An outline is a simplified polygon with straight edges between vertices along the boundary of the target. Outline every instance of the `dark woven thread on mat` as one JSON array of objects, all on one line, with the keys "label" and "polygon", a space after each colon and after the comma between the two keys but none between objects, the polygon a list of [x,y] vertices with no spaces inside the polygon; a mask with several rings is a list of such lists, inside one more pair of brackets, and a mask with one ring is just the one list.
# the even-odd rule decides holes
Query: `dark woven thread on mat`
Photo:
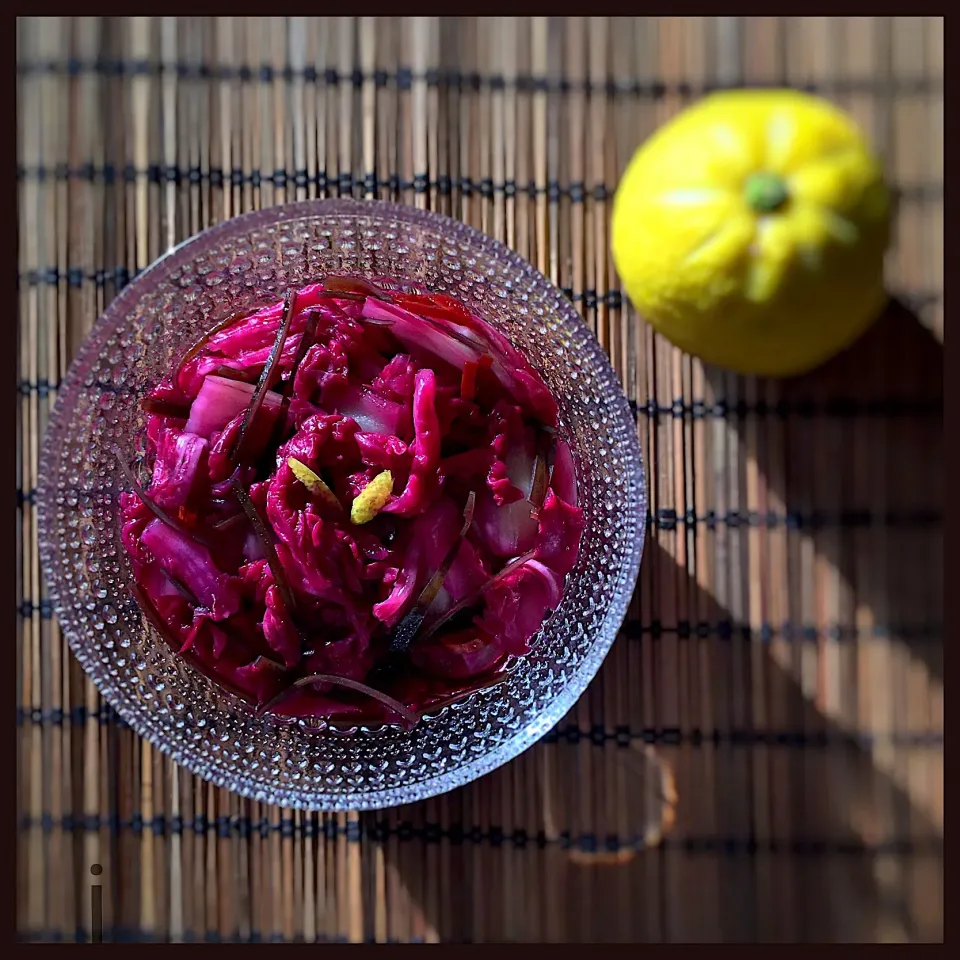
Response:
[{"label": "dark woven thread on mat", "polygon": [[[120,265],[110,268],[88,268],[72,267],[62,271],[55,266],[17,272],[17,286],[35,287],[44,285],[55,286],[65,282],[70,288],[79,289],[86,283],[92,283],[103,289],[114,287],[117,292],[137,277],[141,271],[132,271]],[[621,309],[626,305],[621,291],[614,289],[603,291],[587,289],[580,293],[569,287],[561,287],[561,292],[575,304],[582,303],[587,311],[594,311],[601,305],[614,309]],[[937,291],[895,291],[892,296],[910,309],[920,312],[941,302],[943,295]]]},{"label": "dark woven thread on mat", "polygon": [[[679,398],[670,404],[662,404],[650,398],[645,402],[628,401],[632,412],[655,420],[665,416],[680,419],[734,419],[775,417],[783,420],[792,416],[803,419],[821,418],[856,419],[865,417],[887,419],[918,418],[943,418],[943,398],[915,399],[899,396],[866,400],[841,396],[822,401],[800,399],[791,401],[783,400],[770,404],[762,400],[752,403],[742,400],[731,402],[720,400],[712,402],[698,401],[686,402]],[[21,380],[18,385],[18,392],[23,395],[35,393],[44,398],[59,389],[60,382],[41,378],[35,381]],[[101,384],[104,392],[122,393],[124,389],[112,384]],[[25,501],[32,502],[33,491],[22,494]]]},{"label": "dark woven thread on mat", "polygon": [[[674,625],[664,625],[657,619],[648,624],[628,617],[621,628],[621,634],[625,639],[640,640],[646,637],[655,640],[665,637],[681,639],[717,639],[723,641],[737,640],[767,644],[776,639],[816,644],[825,639],[835,642],[860,642],[898,638],[916,644],[927,643],[940,646],[943,639],[943,625],[938,623],[895,624],[875,623],[868,628],[858,628],[849,624],[838,623],[828,624],[820,627],[788,621],[779,626],[767,623],[755,627],[727,620],[694,622],[683,620]],[[42,619],[53,619],[52,605],[46,600],[37,602],[26,599],[17,604],[17,613],[22,619],[37,615]]]},{"label": "dark woven thread on mat", "polygon": [[[237,836],[245,840],[256,834],[266,838],[270,835],[339,838],[351,843],[371,842],[380,843],[393,838],[403,842],[449,843],[453,845],[480,845],[546,848],[550,846],[587,853],[610,852],[644,849],[644,835],[625,836],[562,832],[550,837],[543,830],[535,833],[520,828],[508,831],[498,826],[428,823],[420,826],[406,821],[393,826],[386,821],[349,820],[343,825],[329,819],[317,824],[310,817],[299,822],[289,817],[274,820],[243,817],[191,818],[155,816],[147,820],[136,814],[130,817],[106,816],[21,818],[21,829],[39,828],[45,831],[132,833],[141,834],[147,830],[160,837],[191,832],[200,835],[213,833],[220,837]],[[664,837],[657,846],[699,855],[754,856],[761,853],[795,857],[941,856],[944,850],[938,838],[896,838],[875,842],[847,839],[737,837],[733,836],[689,835],[684,837]]]},{"label": "dark woven thread on mat", "polygon": [[[827,528],[859,529],[874,527],[901,528],[935,528],[943,525],[943,515],[939,510],[891,511],[876,513],[866,510],[847,510],[839,512],[815,511],[805,514],[799,511],[791,511],[786,514],[767,512],[732,510],[720,513],[712,510],[699,516],[693,508],[680,512],[672,508],[661,508],[647,515],[647,527],[671,532],[681,527],[705,526],[708,530],[720,527],[741,528],[741,527],[814,531]],[[95,496],[115,498],[120,491],[113,487],[75,488],[75,494],[88,498]],[[35,502],[36,489],[25,492],[18,490],[18,502]]]},{"label": "dark woven thread on mat", "polygon": [[[670,95],[694,96],[720,90],[743,88],[745,83],[697,82],[606,78],[602,80],[558,78],[519,73],[514,78],[499,74],[437,69],[418,71],[403,67],[393,71],[380,70],[368,72],[358,69],[345,72],[330,68],[319,70],[313,65],[298,69],[288,65],[278,69],[269,64],[254,65],[231,65],[181,61],[167,62],[138,59],[125,60],[102,58],[88,61],[73,58],[58,60],[25,60],[18,63],[17,75],[52,74],[80,75],[91,72],[111,77],[175,75],[182,79],[257,81],[267,83],[277,80],[291,81],[298,79],[310,83],[322,82],[331,85],[349,84],[359,88],[369,81],[380,87],[393,85],[406,90],[415,82],[477,91],[514,89],[521,92],[545,92],[619,95],[658,98]],[[838,78],[794,85],[796,89],[838,95],[865,92],[888,96],[926,94],[942,90],[942,82],[927,76],[880,78]],[[768,81],[755,81],[750,87],[784,85]]]},{"label": "dark woven thread on mat", "polygon": [[[829,749],[840,747],[855,749],[869,749],[879,744],[901,749],[929,749],[943,746],[943,733],[939,731],[898,731],[871,733],[834,733],[811,731],[719,730],[669,728],[634,730],[622,725],[610,730],[599,723],[588,730],[569,724],[561,724],[546,734],[541,742],[570,744],[589,743],[599,747],[612,743],[625,747],[638,743],[669,746],[720,746],[785,748],[790,749]],[[66,712],[61,709],[17,708],[17,725],[63,726],[66,722],[77,727],[89,721],[106,726],[128,727],[109,706],[91,711],[79,705]]]},{"label": "dark woven thread on mat", "polygon": [[[563,184],[556,180],[548,180],[545,186],[532,181],[522,184],[515,180],[494,181],[491,177],[478,180],[463,176],[440,175],[432,179],[426,174],[419,174],[408,180],[396,175],[378,178],[373,172],[359,176],[349,172],[332,174],[322,171],[311,175],[305,168],[294,171],[278,168],[271,173],[253,168],[248,173],[241,168],[224,169],[152,164],[141,170],[131,163],[121,167],[111,164],[97,166],[91,163],[75,167],[64,164],[26,167],[18,164],[17,180],[101,182],[107,185],[136,182],[144,177],[152,184],[199,184],[208,181],[213,187],[272,184],[278,187],[315,185],[321,189],[337,188],[345,191],[390,189],[425,193],[436,189],[441,196],[451,194],[455,188],[467,195],[475,193],[485,196],[501,194],[507,197],[523,194],[532,198],[545,195],[552,200],[568,199],[574,203],[583,203],[589,198],[599,202],[612,198],[616,189],[601,182],[588,187],[582,180]],[[895,200],[900,203],[941,202],[943,197],[942,183],[897,184],[892,190]]]}]

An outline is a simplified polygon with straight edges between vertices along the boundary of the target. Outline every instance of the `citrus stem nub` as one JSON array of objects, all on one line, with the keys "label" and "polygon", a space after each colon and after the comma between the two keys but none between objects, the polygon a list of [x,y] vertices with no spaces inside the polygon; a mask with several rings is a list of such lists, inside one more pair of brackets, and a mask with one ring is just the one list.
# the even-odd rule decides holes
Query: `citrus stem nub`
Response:
[{"label": "citrus stem nub", "polygon": [[785,204],[789,196],[786,184],[783,179],[777,174],[765,172],[760,172],[751,175],[747,180],[745,186],[745,196],[747,201],[753,209],[760,213],[772,213]]}]

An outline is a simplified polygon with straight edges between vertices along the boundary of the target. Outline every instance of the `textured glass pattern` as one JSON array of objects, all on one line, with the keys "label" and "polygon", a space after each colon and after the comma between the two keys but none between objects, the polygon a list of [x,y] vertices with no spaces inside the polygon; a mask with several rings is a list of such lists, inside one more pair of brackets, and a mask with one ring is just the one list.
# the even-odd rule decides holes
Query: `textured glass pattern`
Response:
[{"label": "textured glass pattern", "polygon": [[[333,200],[298,203],[248,214],[213,228],[173,250],[122,292],[99,321],[70,370],[44,442],[39,495],[41,558],[57,614],[73,650],[108,702],[135,730],[190,771],[251,798],[303,809],[371,809],[422,799],[464,784],[513,758],[558,722],[593,678],[624,617],[639,567],[646,512],[644,472],[633,418],[610,363],[570,303],[530,265],[499,243],[447,217],[385,203]],[[320,722],[258,718],[249,707],[181,661],[149,626],[127,589],[132,572],[120,541],[118,495],[125,487],[112,448],[133,461],[144,455],[144,419],[138,401],[215,319],[254,307],[334,271],[415,283],[459,297],[509,337],[540,371],[559,402],[563,431],[574,451],[581,501],[587,520],[578,565],[568,577],[562,602],[535,639],[533,653],[513,664],[508,681],[429,717],[411,732],[388,727],[332,728]]]}]

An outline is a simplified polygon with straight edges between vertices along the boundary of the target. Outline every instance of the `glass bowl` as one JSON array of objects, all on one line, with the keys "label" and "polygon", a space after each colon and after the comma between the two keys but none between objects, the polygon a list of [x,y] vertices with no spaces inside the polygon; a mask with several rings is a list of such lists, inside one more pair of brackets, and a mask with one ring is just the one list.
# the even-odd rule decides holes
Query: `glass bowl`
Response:
[{"label": "glass bowl", "polygon": [[[634,419],[607,358],[568,300],[527,262],[494,240],[448,217],[383,202],[332,200],[290,204],[240,216],[189,240],[159,260],[116,298],[95,326],[64,381],[43,445],[39,502],[41,559],[56,613],[75,655],[107,701],[134,730],[193,773],[252,799],[310,810],[377,809],[426,798],[462,785],[513,759],[558,723],[593,678],[618,631],[633,591],[642,551],[646,510],[644,475]],[[198,672],[169,648],[142,615],[128,588],[133,574],[120,540],[118,494],[127,487],[113,451],[117,445],[130,462],[144,456],[145,420],[138,403],[215,316],[229,315],[336,272],[415,283],[458,297],[509,337],[541,373],[559,403],[562,428],[573,450],[586,524],[577,565],[567,578],[562,601],[533,640],[533,652],[515,663],[507,681],[429,716],[411,731],[392,727],[341,727],[255,715],[252,708]]]}]

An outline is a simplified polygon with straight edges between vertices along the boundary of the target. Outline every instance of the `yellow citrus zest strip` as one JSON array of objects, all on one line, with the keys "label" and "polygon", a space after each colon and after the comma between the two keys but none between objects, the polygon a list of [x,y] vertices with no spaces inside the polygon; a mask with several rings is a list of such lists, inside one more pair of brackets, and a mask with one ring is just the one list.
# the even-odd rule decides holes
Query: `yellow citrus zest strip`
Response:
[{"label": "yellow citrus zest strip", "polygon": [[341,507],[340,502],[322,479],[306,465],[295,458],[289,456],[287,464],[298,480],[305,485],[310,492],[320,497],[332,506]]},{"label": "yellow citrus zest strip", "polygon": [[392,472],[387,469],[370,481],[353,502],[351,509],[351,520],[354,524],[361,525],[371,521],[386,504],[392,494],[393,486]]}]

